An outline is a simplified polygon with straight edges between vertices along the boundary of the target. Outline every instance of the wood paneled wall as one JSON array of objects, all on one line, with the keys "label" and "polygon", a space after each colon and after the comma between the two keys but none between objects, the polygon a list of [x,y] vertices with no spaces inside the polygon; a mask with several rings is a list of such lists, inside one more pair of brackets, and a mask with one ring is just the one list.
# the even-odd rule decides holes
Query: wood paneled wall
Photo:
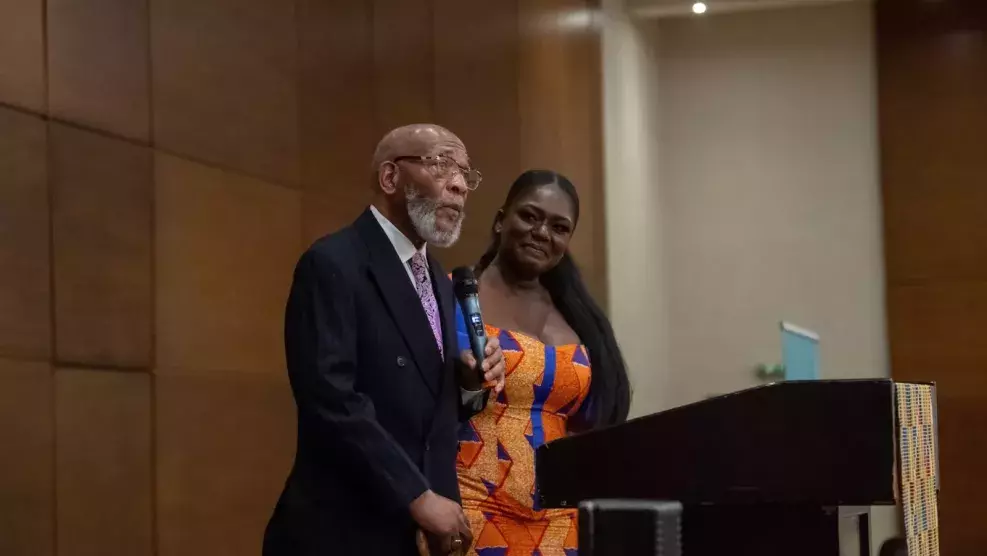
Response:
[{"label": "wood paneled wall", "polygon": [[294,261],[310,240],[350,222],[368,202],[373,145],[389,127],[432,120],[458,132],[487,179],[471,197],[462,242],[440,255],[448,265],[473,262],[487,245],[490,222],[514,176],[527,167],[549,167],[570,175],[581,191],[584,215],[573,248],[594,291],[602,295],[604,275],[599,92],[599,39],[592,0],[91,0],[0,0],[0,447],[0,554],[6,556],[93,555],[103,556],[259,554],[262,531],[293,457],[295,415],[284,372],[281,336],[283,306]]},{"label": "wood paneled wall", "polygon": [[930,2],[915,0],[880,0],[877,4],[881,162],[883,188],[889,336],[893,377],[898,380],[934,380],[938,383],[942,483],[940,515],[943,553],[951,556],[982,555],[987,549],[984,504],[987,496],[987,268],[987,158],[984,154],[987,143],[987,3],[977,0]]}]

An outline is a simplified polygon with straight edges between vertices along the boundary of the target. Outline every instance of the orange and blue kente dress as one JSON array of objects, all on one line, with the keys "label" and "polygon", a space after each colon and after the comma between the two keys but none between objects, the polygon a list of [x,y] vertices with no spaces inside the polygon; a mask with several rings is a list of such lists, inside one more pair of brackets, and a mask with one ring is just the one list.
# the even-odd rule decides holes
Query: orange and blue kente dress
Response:
[{"label": "orange and blue kente dress", "polygon": [[[572,509],[541,509],[535,479],[534,456],[536,447],[567,435],[567,421],[581,411],[589,391],[591,371],[586,348],[579,344],[551,346],[522,333],[486,326],[487,337],[498,337],[506,361],[506,387],[496,399],[491,398],[484,410],[462,426],[459,437],[458,476],[464,511],[469,521],[474,540],[467,554],[477,556],[574,556],[577,552],[577,513]],[[460,350],[470,349],[460,309],[457,305],[457,334]]]}]

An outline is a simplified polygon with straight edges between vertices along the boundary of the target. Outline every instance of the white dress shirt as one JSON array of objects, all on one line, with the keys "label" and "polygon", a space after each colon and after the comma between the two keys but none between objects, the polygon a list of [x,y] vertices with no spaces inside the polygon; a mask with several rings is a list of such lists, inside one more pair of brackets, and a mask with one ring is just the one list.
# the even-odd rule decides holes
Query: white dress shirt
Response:
[{"label": "white dress shirt", "polygon": [[[370,210],[394,248],[397,255],[402,262],[408,277],[414,289],[418,292],[418,285],[414,277],[411,265],[411,260],[415,254],[420,253],[427,258],[426,253],[427,244],[423,244],[421,248],[416,248],[412,242],[391,222],[376,209],[372,204]],[[484,391],[482,390],[474,391],[461,388],[462,402],[466,403],[472,401]],[[446,326],[449,324],[442,321],[441,326]]]},{"label": "white dress shirt", "polygon": [[414,277],[411,265],[411,260],[415,254],[420,253],[427,258],[426,253],[427,244],[423,244],[420,249],[416,248],[410,240],[371,204],[370,209],[373,215],[385,233],[394,248],[397,255],[403,263],[409,279],[417,293],[418,285]]}]

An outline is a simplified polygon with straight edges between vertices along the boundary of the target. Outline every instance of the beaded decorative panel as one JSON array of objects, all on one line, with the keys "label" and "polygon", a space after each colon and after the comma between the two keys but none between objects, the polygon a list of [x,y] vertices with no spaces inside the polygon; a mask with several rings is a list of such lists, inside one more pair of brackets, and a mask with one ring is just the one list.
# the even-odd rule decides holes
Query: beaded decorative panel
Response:
[{"label": "beaded decorative panel", "polygon": [[939,537],[937,491],[937,451],[934,399],[934,387],[930,385],[898,383],[895,387],[899,429],[898,435],[899,463],[899,502],[902,507],[909,556],[939,556]]}]

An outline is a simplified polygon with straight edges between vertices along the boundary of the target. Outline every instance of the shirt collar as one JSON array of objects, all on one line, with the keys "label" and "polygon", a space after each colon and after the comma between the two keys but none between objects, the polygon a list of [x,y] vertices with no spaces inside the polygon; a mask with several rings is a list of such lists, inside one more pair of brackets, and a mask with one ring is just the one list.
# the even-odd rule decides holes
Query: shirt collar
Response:
[{"label": "shirt collar", "polygon": [[421,249],[416,249],[412,242],[392,223],[384,216],[381,214],[375,206],[371,205],[370,210],[393,246],[398,256],[402,262],[408,263],[415,254],[419,252],[425,257],[426,251],[427,243],[422,245]]}]

